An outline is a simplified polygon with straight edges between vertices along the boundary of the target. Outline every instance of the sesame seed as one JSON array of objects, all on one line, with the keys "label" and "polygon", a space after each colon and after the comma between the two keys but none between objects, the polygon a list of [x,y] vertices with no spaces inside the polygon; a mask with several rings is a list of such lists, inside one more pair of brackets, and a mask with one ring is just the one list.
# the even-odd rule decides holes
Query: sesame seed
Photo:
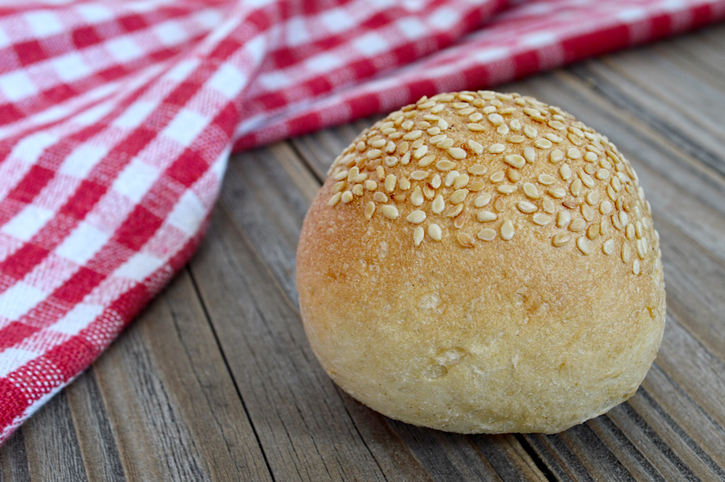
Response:
[{"label": "sesame seed", "polygon": [[446,120],[441,118],[441,119],[438,120],[438,126],[441,130],[445,130],[448,129],[449,125],[447,121]]},{"label": "sesame seed", "polygon": [[586,237],[582,236],[577,239],[577,240],[576,244],[580,251],[585,255],[589,255],[592,251],[592,247],[590,242]]},{"label": "sesame seed", "polygon": [[628,224],[630,225],[627,225],[625,230],[627,239],[632,240],[635,238],[635,228],[633,224]]},{"label": "sesame seed", "polygon": [[517,136],[512,136],[507,138],[507,142],[516,144],[517,143],[522,143],[525,139],[525,137],[520,135],[515,135]]},{"label": "sesame seed", "polygon": [[569,148],[567,152],[567,157],[571,159],[580,159],[582,156],[580,151],[576,148]]},{"label": "sesame seed", "polygon": [[519,131],[521,130],[522,126],[519,120],[518,119],[514,119],[510,121],[510,126],[512,130]]},{"label": "sesame seed", "polygon": [[525,127],[524,128],[524,134],[528,137],[532,139],[535,139],[538,134],[538,130],[531,126],[527,126]]},{"label": "sesame seed", "polygon": [[583,216],[585,220],[589,222],[593,220],[594,214],[594,212],[590,206],[586,204],[582,204],[581,207],[581,211]]},{"label": "sesame seed", "polygon": [[550,199],[546,198],[543,201],[543,210],[547,213],[551,214],[554,213],[555,209],[555,205],[554,204]]},{"label": "sesame seed", "polygon": [[467,126],[468,130],[472,132],[481,132],[486,130],[486,129],[483,125],[476,123],[468,123]]},{"label": "sesame seed", "polygon": [[523,185],[523,188],[525,195],[532,199],[538,199],[540,196],[536,187],[536,186],[529,182],[528,182]]},{"label": "sesame seed", "polygon": [[436,169],[440,170],[441,171],[449,171],[455,167],[456,163],[446,160],[441,160],[443,161],[438,161],[436,164]]},{"label": "sesame seed", "polygon": [[541,139],[537,139],[534,143],[534,146],[541,149],[547,149],[552,147],[552,144],[550,140],[539,138]]},{"label": "sesame seed", "polygon": [[348,176],[348,171],[346,170],[342,170],[344,171],[340,171],[336,174],[333,177],[334,180],[339,181],[347,178]]},{"label": "sesame seed", "polygon": [[502,115],[509,115],[515,112],[516,110],[515,108],[511,107],[507,108],[499,108],[498,112]]},{"label": "sesame seed", "polygon": [[591,191],[586,195],[586,199],[585,197],[587,203],[593,206],[597,205],[600,199],[600,194],[595,191]]},{"label": "sesame seed", "polygon": [[502,193],[503,194],[510,194],[516,191],[517,187],[513,185],[508,185],[504,184],[506,185],[501,185],[497,187],[498,192]]},{"label": "sesame seed", "polygon": [[[445,186],[448,187],[452,186],[456,178],[460,175],[458,171],[450,171],[446,177],[445,182]],[[450,162],[452,161],[447,161]]]},{"label": "sesame seed", "polygon": [[442,237],[442,231],[439,225],[433,223],[428,226],[428,234],[433,240],[437,241],[441,241]]},{"label": "sesame seed", "polygon": [[418,186],[417,186],[411,195],[411,203],[415,206],[419,206],[423,204],[424,200],[424,198],[420,187]]},{"label": "sesame seed", "polygon": [[578,173],[580,178],[584,184],[585,185],[590,188],[594,188],[594,182],[592,178],[587,174],[581,171]]},{"label": "sesame seed", "polygon": [[501,228],[501,235],[502,239],[507,240],[509,240],[513,238],[514,234],[514,228],[512,223],[511,220],[505,220]]},{"label": "sesame seed", "polygon": [[472,182],[471,182],[468,187],[469,190],[473,192],[475,191],[475,192],[483,190],[486,186],[486,184],[484,180],[477,180]]},{"label": "sesame seed", "polygon": [[455,159],[460,160],[465,159],[467,155],[465,151],[462,149],[457,147],[453,147],[448,149],[448,151],[449,155]]},{"label": "sesame seed", "polygon": [[453,139],[444,139],[444,140],[437,143],[437,147],[441,149],[446,150],[452,147],[454,143]]},{"label": "sesame seed", "polygon": [[424,145],[419,147],[418,147],[414,153],[413,156],[415,159],[419,159],[425,155],[428,151],[428,147]]},{"label": "sesame seed", "polygon": [[410,175],[410,178],[414,180],[423,180],[427,178],[429,174],[429,171],[415,170],[417,171],[413,171]]},{"label": "sesame seed", "polygon": [[571,236],[567,234],[557,234],[552,238],[552,242],[553,246],[558,247],[564,246],[566,244],[571,240]]},{"label": "sesame seed", "polygon": [[568,225],[571,220],[571,216],[569,212],[567,211],[561,211],[558,213],[557,220],[557,227],[562,228]]},{"label": "sesame seed", "polygon": [[424,157],[418,161],[418,166],[422,167],[426,167],[434,162],[436,158],[434,155],[429,155]]},{"label": "sesame seed", "polygon": [[640,273],[640,265],[639,260],[635,260],[633,264],[633,272],[635,275],[639,275]]},{"label": "sesame seed", "polygon": [[540,213],[538,213],[533,216],[533,222],[538,225],[543,226],[547,225],[548,224],[552,221],[552,217],[548,215]]},{"label": "sesame seed", "polygon": [[585,160],[589,162],[593,162],[597,161],[598,157],[596,153],[592,152],[587,152],[585,156],[584,157]]},{"label": "sesame seed", "polygon": [[395,157],[390,156],[386,157],[384,161],[385,163],[388,167],[392,167],[396,165],[398,163],[398,159]]},{"label": "sesame seed", "polygon": [[407,131],[410,131],[414,126],[414,122],[410,120],[407,120],[402,123],[402,128]]},{"label": "sesame seed", "polygon": [[470,174],[475,175],[483,175],[486,173],[487,169],[482,165],[480,165],[476,164],[478,165],[473,165],[468,167],[467,170]]},{"label": "sesame seed", "polygon": [[586,227],[586,221],[582,218],[575,218],[569,225],[569,230],[574,232],[578,232],[583,231]]},{"label": "sesame seed", "polygon": [[501,182],[505,177],[505,173],[504,171],[500,171],[491,175],[490,178],[491,182],[496,183]]},{"label": "sesame seed", "polygon": [[561,161],[564,157],[563,153],[562,151],[558,149],[554,149],[550,154],[550,161],[554,163]]},{"label": "sesame seed", "polygon": [[495,230],[490,228],[484,228],[477,233],[477,237],[482,240],[487,241],[491,241],[495,238],[497,234]]},{"label": "sesame seed", "polygon": [[393,220],[397,219],[399,215],[398,209],[394,206],[390,205],[384,205],[381,207],[383,215],[387,218]]},{"label": "sesame seed", "polygon": [[348,203],[353,199],[353,195],[351,191],[344,191],[346,192],[342,193],[341,200],[343,203]]},{"label": "sesame seed", "polygon": [[454,189],[460,189],[466,186],[468,183],[470,179],[468,175],[464,174],[463,174],[455,178],[453,185]]},{"label": "sesame seed", "polygon": [[474,238],[469,235],[466,233],[460,232],[462,233],[458,233],[457,238],[458,241],[461,246],[467,248],[471,248],[474,246],[475,242]]},{"label": "sesame seed", "polygon": [[436,127],[431,127],[426,130],[427,133],[432,136],[439,135],[441,131],[440,132],[440,128]]},{"label": "sesame seed", "polygon": [[552,133],[548,133],[544,135],[547,139],[554,143],[561,143],[563,140],[563,138],[556,135]]},{"label": "sesame seed", "polygon": [[374,201],[381,203],[384,203],[388,201],[388,197],[383,193],[379,191],[378,191],[374,193],[373,197]]},{"label": "sesame seed", "polygon": [[591,240],[595,240],[600,237],[599,225],[598,227],[595,223],[594,225],[590,225],[590,226],[587,230],[587,237]]},{"label": "sesame seed", "polygon": [[366,148],[366,146],[364,142],[360,141],[356,143],[356,150],[360,152],[363,152]]},{"label": "sesame seed", "polygon": [[339,192],[344,190],[347,184],[345,181],[340,181],[333,185],[332,192],[335,193]]},{"label": "sesame seed", "polygon": [[540,174],[538,178],[539,183],[540,183],[544,185],[550,185],[555,183],[553,182],[557,182],[555,178],[547,174]]},{"label": "sesame seed", "polygon": [[443,104],[439,104],[437,105],[431,109],[431,113],[436,114],[441,112],[445,107],[445,105]]},{"label": "sesame seed", "polygon": [[636,246],[639,257],[644,260],[648,249],[648,244],[646,238],[641,238],[636,241]]},{"label": "sesame seed", "polygon": [[609,176],[610,174],[608,170],[606,169],[599,169],[596,174],[597,179],[602,180],[606,180]]},{"label": "sesame seed", "polygon": [[563,164],[560,168],[559,172],[563,180],[567,180],[571,178],[572,174],[571,168],[570,168],[568,164]]},{"label": "sesame seed", "polygon": [[523,156],[527,162],[532,163],[535,161],[536,157],[536,152],[532,147],[528,146],[524,148]]},{"label": "sesame seed", "polygon": [[429,139],[432,144],[436,144],[446,139],[447,137],[448,136],[444,134],[440,134],[435,136]]},{"label": "sesame seed", "polygon": [[472,107],[468,107],[460,110],[456,113],[462,116],[466,116],[474,112],[476,108]]},{"label": "sesame seed", "polygon": [[637,221],[635,225],[636,235],[637,239],[642,239],[643,237],[643,226],[642,222],[638,221]]},{"label": "sesame seed", "polygon": [[433,213],[438,214],[442,213],[445,207],[445,202],[442,195],[438,194],[435,198],[432,203],[432,209]]},{"label": "sesame seed", "polygon": [[479,112],[477,112],[470,115],[469,118],[470,121],[476,123],[483,119],[484,115]]},{"label": "sesame seed", "polygon": [[488,148],[489,153],[501,153],[505,151],[506,147],[502,144],[497,143],[492,145]]},{"label": "sesame seed", "polygon": [[481,222],[487,222],[492,221],[497,219],[497,215],[494,213],[490,211],[479,211],[476,216],[478,221]]},{"label": "sesame seed", "polygon": [[498,114],[492,113],[494,114],[489,114],[487,118],[492,124],[498,126],[498,125],[502,125],[504,122],[504,120],[502,116]]},{"label": "sesame seed", "polygon": [[562,188],[552,188],[547,191],[549,195],[557,199],[561,199],[565,197],[566,193],[566,191]]},{"label": "sesame seed", "polygon": [[371,201],[366,204],[365,212],[364,210],[364,215],[367,220],[370,220],[375,212],[376,206],[374,202]]},{"label": "sesame seed", "polygon": [[484,114],[488,114],[486,115],[493,113],[497,111],[497,107],[495,106],[486,106],[483,110]]},{"label": "sesame seed", "polygon": [[358,175],[357,175],[353,181],[356,183],[361,183],[365,181],[368,177],[368,174],[366,173],[362,173]]},{"label": "sesame seed", "polygon": [[629,244],[627,243],[623,243],[621,256],[624,263],[629,263],[631,259],[631,248]]},{"label": "sesame seed", "polygon": [[426,218],[426,214],[424,211],[418,210],[414,210],[408,215],[406,219],[410,222],[414,224],[419,224],[423,222]]},{"label": "sesame seed", "polygon": [[411,185],[409,180],[405,178],[401,178],[398,182],[398,185],[401,190],[406,191],[406,190],[410,189]]},{"label": "sesame seed", "polygon": [[575,179],[570,186],[570,191],[572,195],[576,197],[580,195],[583,187],[582,183],[579,179]]},{"label": "sesame seed", "polygon": [[468,140],[467,144],[470,149],[475,153],[481,155],[479,154],[483,154],[483,146],[479,143],[475,141],[471,140]]},{"label": "sesame seed", "polygon": [[499,134],[504,135],[508,134],[509,132],[509,128],[505,124],[501,124],[496,130]]},{"label": "sesame seed", "polygon": [[328,206],[334,206],[340,201],[342,194],[343,193],[339,192],[332,196],[328,202]]},{"label": "sesame seed", "polygon": [[580,147],[583,143],[583,141],[580,137],[573,133],[569,133],[567,137],[572,143]]},{"label": "sesame seed", "polygon": [[521,168],[525,165],[526,161],[525,160],[522,156],[518,155],[509,155],[505,156],[504,161],[508,164],[516,168]]},{"label": "sesame seed", "polygon": [[628,215],[625,212],[621,211],[619,213],[619,221],[622,227],[626,227],[629,221]]},{"label": "sesame seed", "polygon": [[352,189],[353,194],[357,196],[361,196],[363,193],[363,186],[360,184],[356,184]]},{"label": "sesame seed", "polygon": [[455,217],[459,215],[462,211],[464,207],[464,204],[457,204],[451,211],[446,214],[447,217]]},{"label": "sesame seed", "polygon": [[620,179],[617,177],[613,177],[611,181],[611,185],[613,189],[617,192],[618,192],[621,190],[622,186]]},{"label": "sesame seed", "polygon": [[524,213],[529,214],[536,212],[539,208],[534,204],[527,201],[520,201],[517,205],[518,209]]},{"label": "sesame seed", "polygon": [[454,100],[455,96],[452,94],[442,94],[438,96],[438,100],[441,102],[449,102],[453,100]]},{"label": "sesame seed", "polygon": [[386,192],[390,193],[391,192],[395,189],[395,187],[397,179],[395,175],[391,174],[389,174],[385,179],[384,183]]},{"label": "sesame seed", "polygon": [[615,247],[615,243],[613,239],[609,239],[603,243],[602,248],[603,252],[607,255],[611,255],[614,251]]},{"label": "sesame seed", "polygon": [[453,107],[458,110],[463,109],[470,107],[470,106],[471,105],[466,102],[453,102],[455,103],[451,103],[452,107]]},{"label": "sesame seed", "polygon": [[490,202],[491,198],[490,194],[485,193],[480,195],[474,200],[474,206],[479,208],[485,206]]},{"label": "sesame seed", "polygon": [[514,183],[518,182],[520,180],[521,176],[519,172],[514,169],[510,168],[507,171],[507,176],[510,181]]},{"label": "sesame seed", "polygon": [[388,141],[379,137],[376,137],[375,140],[369,140],[368,143],[371,147],[378,148],[384,147],[387,143]]},{"label": "sesame seed", "polygon": [[401,162],[400,160],[401,165],[406,165],[409,163],[410,159],[410,152],[406,152],[401,159]]},{"label": "sesame seed", "polygon": [[405,140],[413,140],[417,139],[422,135],[422,131],[420,130],[414,130],[404,135],[403,138]]},{"label": "sesame seed", "polygon": [[435,106],[437,102],[433,101],[427,101],[417,106],[419,110],[425,109],[429,109]]},{"label": "sesame seed", "polygon": [[436,189],[440,187],[442,182],[441,179],[440,175],[436,173],[430,183],[431,187],[434,189]]},{"label": "sesame seed", "polygon": [[451,204],[458,204],[464,201],[470,190],[466,189],[457,189],[449,198],[449,200]]},{"label": "sesame seed", "polygon": [[540,114],[538,110],[530,108],[524,108],[523,111],[525,114],[531,117],[536,117],[540,116]]}]

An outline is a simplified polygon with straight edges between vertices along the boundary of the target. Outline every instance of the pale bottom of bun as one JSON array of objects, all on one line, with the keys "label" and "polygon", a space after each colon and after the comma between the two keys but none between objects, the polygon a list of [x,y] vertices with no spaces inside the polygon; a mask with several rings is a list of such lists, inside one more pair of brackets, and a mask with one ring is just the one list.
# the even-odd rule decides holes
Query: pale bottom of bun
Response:
[{"label": "pale bottom of bun", "polygon": [[[557,348],[570,342],[559,339],[556,333],[535,342],[537,346],[515,340],[515,331],[495,336],[483,343],[466,343],[463,338],[444,345],[444,349],[416,340],[412,346],[409,337],[392,329],[378,337],[355,322],[353,330],[349,320],[328,320],[323,325],[305,318],[305,326],[313,351],[331,378],[352,397],[388,417],[412,424],[456,433],[557,433],[602,414],[631,397],[644,378],[656,354],[663,330],[642,332],[627,345],[607,354],[567,351],[566,362],[559,356]],[[512,344],[518,347],[515,354],[510,354]],[[319,326],[327,326],[323,333]]]}]

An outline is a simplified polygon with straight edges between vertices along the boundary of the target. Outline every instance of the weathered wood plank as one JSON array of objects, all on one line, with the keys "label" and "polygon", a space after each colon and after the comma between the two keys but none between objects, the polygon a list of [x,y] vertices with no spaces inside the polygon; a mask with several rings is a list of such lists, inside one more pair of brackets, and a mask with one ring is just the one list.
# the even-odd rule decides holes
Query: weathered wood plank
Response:
[{"label": "weathered wood plank", "polygon": [[27,455],[24,443],[23,429],[21,427],[7,440],[0,450],[0,481],[5,482],[24,482],[30,479],[30,472]]},{"label": "weathered wood plank", "polygon": [[206,480],[242,477],[257,480],[269,480],[269,473],[253,432],[208,322],[198,301],[188,274],[182,272],[165,292],[149,306],[135,323],[94,366],[100,391],[111,418],[113,430],[127,477],[133,480]]},{"label": "weathered wood plank", "polygon": [[92,368],[80,377],[65,390],[68,400],[73,419],[85,470],[90,480],[118,481],[125,480],[125,474],[111,426]]},{"label": "weathered wood plank", "polygon": [[61,482],[70,480],[82,482],[88,480],[82,458],[78,440],[72,418],[67,396],[62,390],[49,401],[30,419],[23,425],[23,432],[30,471],[30,478],[34,480],[53,481]]}]

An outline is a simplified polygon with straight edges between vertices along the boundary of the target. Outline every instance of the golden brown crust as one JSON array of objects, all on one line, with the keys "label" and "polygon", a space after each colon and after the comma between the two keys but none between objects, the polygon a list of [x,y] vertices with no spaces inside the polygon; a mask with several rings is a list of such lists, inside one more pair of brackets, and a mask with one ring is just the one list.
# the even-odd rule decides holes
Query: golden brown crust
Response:
[{"label": "golden brown crust", "polygon": [[298,251],[298,286],[304,324],[314,352],[335,381],[353,396],[386,415],[415,424],[459,432],[557,432],[607,410],[633,394],[656,355],[664,324],[664,290],[657,236],[633,169],[610,142],[557,108],[515,95],[466,92],[440,95],[395,112],[360,135],[335,162],[305,221]]}]

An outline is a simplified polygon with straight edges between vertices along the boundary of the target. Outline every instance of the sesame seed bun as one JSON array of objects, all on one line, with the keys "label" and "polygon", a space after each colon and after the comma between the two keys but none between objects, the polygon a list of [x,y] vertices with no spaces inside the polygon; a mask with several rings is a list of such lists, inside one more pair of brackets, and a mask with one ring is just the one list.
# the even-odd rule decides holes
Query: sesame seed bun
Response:
[{"label": "sesame seed bun", "polygon": [[336,159],[305,220],[297,254],[297,278],[302,317],[311,347],[328,374],[349,394],[384,415],[413,424],[460,433],[558,432],[601,414],[633,395],[657,354],[665,323],[665,295],[658,240],[648,204],[632,167],[611,142],[561,109],[521,95],[483,91],[441,94],[400,109],[365,131]]}]

